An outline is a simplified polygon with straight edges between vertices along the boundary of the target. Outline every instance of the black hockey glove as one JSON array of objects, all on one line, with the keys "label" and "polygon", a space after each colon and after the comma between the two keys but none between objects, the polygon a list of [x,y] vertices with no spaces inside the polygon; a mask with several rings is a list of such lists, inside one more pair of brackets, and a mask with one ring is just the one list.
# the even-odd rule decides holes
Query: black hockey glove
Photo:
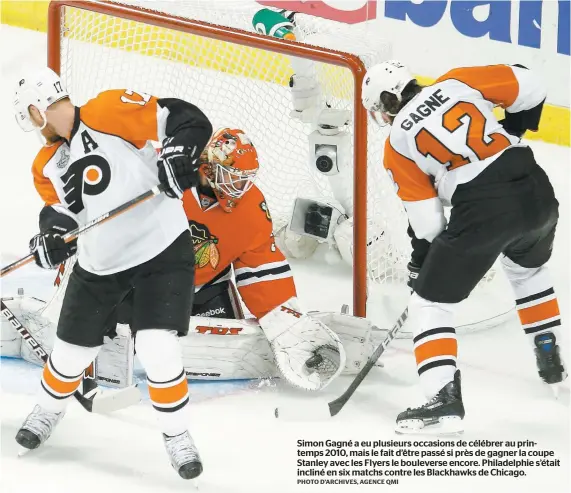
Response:
[{"label": "black hockey glove", "polygon": [[504,128],[504,130],[511,135],[512,135],[521,139],[525,133],[527,129],[521,127],[511,120],[509,121],[505,118],[497,122]]},{"label": "black hockey glove", "polygon": [[198,158],[200,153],[196,146],[190,147],[183,143],[188,140],[176,136],[166,139],[163,143],[163,148],[159,155],[158,162],[158,176],[159,180],[166,188],[165,192],[168,197],[181,199],[185,190],[189,189],[196,186],[199,180],[198,175],[199,162]]},{"label": "black hockey glove", "polygon": [[34,256],[36,264],[40,267],[46,269],[53,269],[73,255],[74,255],[77,249],[77,242],[73,241],[67,244],[60,233],[54,230],[49,230],[44,233],[36,234],[30,241],[29,245],[30,251]]},{"label": "black hockey glove", "polygon": [[413,293],[415,290],[415,285],[421,269],[421,266],[413,261],[412,261],[408,263],[407,267],[409,275],[408,274],[408,279],[407,284],[408,286],[411,290]]}]

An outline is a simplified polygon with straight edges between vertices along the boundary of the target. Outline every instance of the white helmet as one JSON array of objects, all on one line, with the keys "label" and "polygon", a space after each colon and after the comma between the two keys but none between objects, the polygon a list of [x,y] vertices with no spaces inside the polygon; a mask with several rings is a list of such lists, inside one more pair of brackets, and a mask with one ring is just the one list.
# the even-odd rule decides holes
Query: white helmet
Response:
[{"label": "white helmet", "polygon": [[54,103],[62,99],[69,97],[69,94],[63,85],[59,76],[53,71],[46,67],[34,73],[27,77],[20,79],[17,85],[13,102],[16,120],[22,129],[27,132],[31,131],[37,128],[32,122],[28,108],[31,104],[37,108],[45,121],[40,129],[44,128],[47,123],[45,116],[45,110]]},{"label": "white helmet", "polygon": [[[362,90],[362,104],[368,111],[373,112],[377,111],[386,112],[381,102],[381,94],[385,91],[396,96],[399,101],[402,99],[402,92],[408,83],[415,79],[404,64],[395,60],[390,60],[376,65],[370,68],[367,72],[363,81]],[[396,115],[387,112],[391,117]]]}]

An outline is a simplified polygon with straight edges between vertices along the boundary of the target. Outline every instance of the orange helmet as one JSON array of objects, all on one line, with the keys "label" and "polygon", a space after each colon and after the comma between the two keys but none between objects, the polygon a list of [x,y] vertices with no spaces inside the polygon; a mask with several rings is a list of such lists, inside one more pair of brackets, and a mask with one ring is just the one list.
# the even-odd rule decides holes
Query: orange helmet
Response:
[{"label": "orange helmet", "polygon": [[227,212],[231,212],[241,198],[252,186],[259,168],[257,152],[253,144],[244,132],[240,129],[222,128],[214,133],[201,157],[203,164],[201,169],[213,190],[222,208]]}]

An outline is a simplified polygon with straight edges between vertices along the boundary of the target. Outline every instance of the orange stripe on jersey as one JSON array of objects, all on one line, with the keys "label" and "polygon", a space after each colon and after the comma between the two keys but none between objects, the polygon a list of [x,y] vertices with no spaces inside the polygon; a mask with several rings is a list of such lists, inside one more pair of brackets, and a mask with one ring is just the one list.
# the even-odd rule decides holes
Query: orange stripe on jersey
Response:
[{"label": "orange stripe on jersey", "polygon": [[397,188],[397,195],[404,201],[419,201],[437,197],[436,191],[429,177],[412,161],[396,151],[390,143],[390,138],[388,138],[385,145],[384,160],[384,166],[389,173]]},{"label": "orange stripe on jersey", "polygon": [[557,299],[553,299],[540,304],[518,310],[518,314],[522,325],[530,324],[558,316],[560,314]]},{"label": "orange stripe on jersey", "polygon": [[428,359],[440,356],[457,356],[457,340],[454,338],[442,338],[433,340],[416,347],[414,351],[416,359],[417,365],[419,365]]},{"label": "orange stripe on jersey", "polygon": [[149,381],[149,394],[152,401],[157,404],[173,404],[184,398],[188,392],[188,383],[185,377],[183,380],[173,386],[165,387],[153,387]]},{"label": "orange stripe on jersey", "polygon": [[519,83],[511,67],[504,65],[490,65],[492,66],[470,67],[453,69],[436,80],[435,84],[451,79],[460,81],[480,92],[486,100],[490,101],[505,108],[511,106],[515,101],[519,93]]},{"label": "orange stripe on jersey", "polygon": [[132,91],[120,90],[110,90],[101,93],[80,108],[80,117],[82,122],[89,127],[100,132],[120,137],[140,149],[150,140],[158,141],[157,98],[144,94],[139,94]]},{"label": "orange stripe on jersey", "polygon": [[63,143],[63,141],[61,141],[56,144],[49,146],[44,146],[37,155],[33,163],[32,170],[35,188],[46,205],[48,206],[61,202],[54,187],[49,178],[44,176],[43,171],[46,165],[52,158]]},{"label": "orange stripe on jersey", "polygon": [[43,379],[46,385],[55,392],[59,394],[70,394],[74,392],[78,387],[81,381],[81,375],[77,380],[71,381],[62,381],[50,371],[48,364],[46,364],[43,371]]}]

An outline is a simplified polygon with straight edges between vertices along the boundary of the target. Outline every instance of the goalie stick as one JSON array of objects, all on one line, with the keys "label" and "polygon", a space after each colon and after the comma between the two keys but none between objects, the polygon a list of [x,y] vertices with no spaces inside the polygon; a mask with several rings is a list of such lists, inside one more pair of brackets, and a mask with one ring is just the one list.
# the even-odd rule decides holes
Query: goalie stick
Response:
[{"label": "goalie stick", "polygon": [[[97,226],[121,214],[153,197],[158,195],[164,191],[165,187],[161,184],[142,194],[132,199],[104,214],[65,234],[63,237],[66,243],[72,241],[82,234],[87,232]],[[29,263],[34,260],[34,255],[30,254],[1,269],[0,274],[0,278]]]},{"label": "goalie stick", "polygon": [[[131,386],[124,389],[104,392],[100,391],[95,379],[95,375],[90,375],[89,372],[93,370],[93,363],[84,373],[84,378],[89,381],[88,397],[76,390],[73,395],[85,410],[96,413],[109,413],[130,406],[139,402],[141,398],[139,390],[135,386]],[[7,306],[2,298],[0,301],[2,314],[6,319],[17,331],[23,339],[40,359],[46,363],[48,359],[48,355],[41,345],[22,324]]]},{"label": "goalie stick", "polygon": [[348,401],[353,394],[384,352],[386,348],[395,337],[398,331],[402,328],[408,317],[408,305],[395,324],[389,331],[386,337],[375,350],[364,366],[351,383],[344,393],[340,396],[327,404],[327,410],[322,402],[311,410],[303,408],[303,406],[296,406],[295,410],[286,408],[282,409],[276,408],[275,413],[276,418],[283,417],[287,418],[300,419],[311,417],[332,417],[338,414]]}]

